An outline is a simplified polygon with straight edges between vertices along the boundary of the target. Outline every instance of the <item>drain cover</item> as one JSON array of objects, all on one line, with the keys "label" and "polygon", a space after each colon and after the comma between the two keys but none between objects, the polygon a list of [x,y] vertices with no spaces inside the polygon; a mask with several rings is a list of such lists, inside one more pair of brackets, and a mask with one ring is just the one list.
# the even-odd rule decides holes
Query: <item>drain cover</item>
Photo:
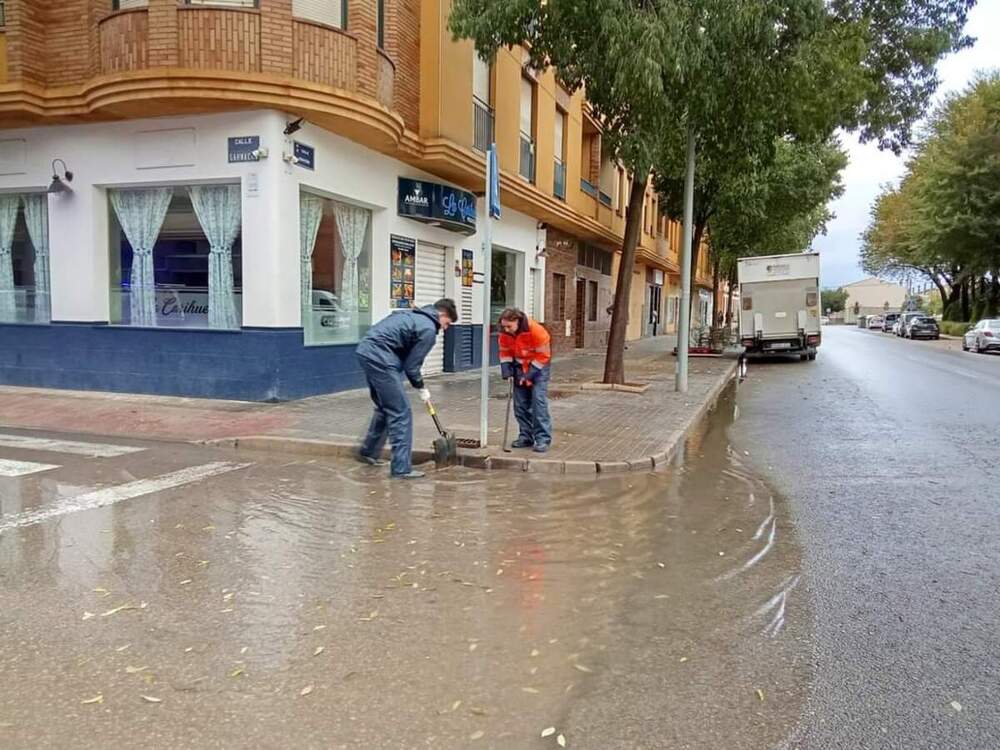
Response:
[{"label": "drain cover", "polygon": [[473,449],[477,449],[480,447],[480,443],[478,439],[464,438],[457,438],[456,443],[459,448]]}]

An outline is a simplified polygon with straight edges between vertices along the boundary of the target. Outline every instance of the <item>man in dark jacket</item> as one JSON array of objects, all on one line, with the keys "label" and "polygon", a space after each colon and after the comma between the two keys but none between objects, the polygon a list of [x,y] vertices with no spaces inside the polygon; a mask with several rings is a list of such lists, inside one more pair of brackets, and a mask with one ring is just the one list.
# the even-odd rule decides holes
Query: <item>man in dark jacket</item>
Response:
[{"label": "man in dark jacket", "polygon": [[419,389],[421,398],[425,403],[430,400],[430,391],[424,386],[421,370],[425,358],[434,345],[438,332],[446,330],[458,317],[454,301],[445,297],[431,306],[394,312],[371,328],[357,348],[357,354],[366,376],[375,410],[368,432],[360,448],[359,457],[365,463],[381,466],[380,455],[388,435],[392,447],[391,474],[395,478],[413,479],[423,477],[423,473],[412,469],[412,414],[402,381],[404,374],[414,388]]}]

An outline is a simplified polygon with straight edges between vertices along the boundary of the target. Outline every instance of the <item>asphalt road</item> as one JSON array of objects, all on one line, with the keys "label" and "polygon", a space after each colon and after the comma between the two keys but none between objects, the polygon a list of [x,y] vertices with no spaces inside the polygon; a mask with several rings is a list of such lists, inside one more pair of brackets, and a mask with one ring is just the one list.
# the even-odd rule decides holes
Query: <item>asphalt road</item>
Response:
[{"label": "asphalt road", "polygon": [[853,328],[827,327],[817,362],[755,362],[738,397],[739,417],[729,432],[736,448],[749,452],[752,464],[786,499],[804,550],[803,590],[812,600],[815,620],[813,685],[807,708],[787,747],[810,748],[1000,748],[1000,462],[1000,356],[962,353],[959,341],[915,342]]}]

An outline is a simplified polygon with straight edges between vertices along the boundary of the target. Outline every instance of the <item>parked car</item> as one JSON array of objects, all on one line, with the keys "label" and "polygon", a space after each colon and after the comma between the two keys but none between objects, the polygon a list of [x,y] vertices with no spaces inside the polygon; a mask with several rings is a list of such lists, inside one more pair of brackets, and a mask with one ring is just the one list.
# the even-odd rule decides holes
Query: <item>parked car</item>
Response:
[{"label": "parked car", "polygon": [[878,315],[868,316],[867,325],[867,329],[881,330],[883,325],[883,317]]},{"label": "parked car", "polygon": [[897,336],[905,337],[906,333],[906,325],[910,319],[923,315],[923,313],[915,312],[905,312],[907,313],[902,313],[896,323],[894,324],[893,331]]},{"label": "parked car", "polygon": [[905,337],[912,339],[924,338],[936,340],[940,338],[940,330],[937,321],[932,317],[925,315],[919,315],[908,319],[906,323]]},{"label": "parked car", "polygon": [[983,319],[964,334],[962,348],[966,351],[971,351],[979,353],[987,353],[991,351],[1000,351],[1000,319]]},{"label": "parked car", "polygon": [[883,319],[882,331],[887,333],[894,331],[894,325],[901,315],[898,313],[887,313]]}]

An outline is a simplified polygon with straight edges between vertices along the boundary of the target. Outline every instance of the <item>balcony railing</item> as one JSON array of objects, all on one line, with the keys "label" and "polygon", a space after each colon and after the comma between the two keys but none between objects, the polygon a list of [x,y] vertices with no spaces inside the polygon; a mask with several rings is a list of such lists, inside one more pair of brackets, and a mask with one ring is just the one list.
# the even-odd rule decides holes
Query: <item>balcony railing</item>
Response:
[{"label": "balcony railing", "polygon": [[522,132],[520,135],[520,175],[530,182],[534,182],[535,178],[535,144],[534,139]]},{"label": "balcony railing", "polygon": [[596,200],[599,198],[599,193],[598,188],[586,179],[581,178],[581,190],[588,195],[589,195]]},{"label": "balcony railing", "polygon": [[474,148],[484,154],[494,141],[494,113],[492,108],[486,103],[474,96],[473,98],[474,110]]},{"label": "balcony railing", "polygon": [[554,195],[559,198],[565,200],[566,196],[566,166],[560,159],[555,159],[554,166],[553,191]]}]

